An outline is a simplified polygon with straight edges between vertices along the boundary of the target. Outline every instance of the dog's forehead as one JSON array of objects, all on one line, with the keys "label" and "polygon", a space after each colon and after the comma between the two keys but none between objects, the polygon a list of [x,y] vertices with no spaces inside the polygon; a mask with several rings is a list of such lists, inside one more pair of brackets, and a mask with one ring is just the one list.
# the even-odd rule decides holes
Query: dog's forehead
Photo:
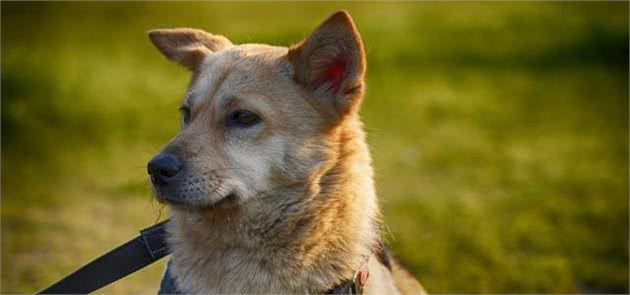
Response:
[{"label": "dog's forehead", "polygon": [[237,46],[208,55],[204,60],[198,72],[193,79],[185,97],[185,103],[192,104],[196,103],[205,99],[213,99],[222,91],[230,90],[237,91],[241,88],[256,86],[258,84],[265,83],[261,80],[269,80],[270,76],[282,72],[289,74],[290,69],[283,67],[281,60],[282,57],[286,56],[288,49],[284,47],[280,47],[258,44],[247,44]]}]

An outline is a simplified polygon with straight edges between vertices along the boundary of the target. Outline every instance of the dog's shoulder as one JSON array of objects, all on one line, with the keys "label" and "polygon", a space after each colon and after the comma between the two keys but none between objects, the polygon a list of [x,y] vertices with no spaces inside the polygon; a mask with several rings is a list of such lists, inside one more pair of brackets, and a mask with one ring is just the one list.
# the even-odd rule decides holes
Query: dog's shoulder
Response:
[{"label": "dog's shoulder", "polygon": [[423,287],[418,281],[410,272],[394,255],[387,247],[384,243],[381,243],[379,250],[375,254],[379,262],[389,270],[395,285],[401,294],[417,294],[426,295],[427,293]]}]

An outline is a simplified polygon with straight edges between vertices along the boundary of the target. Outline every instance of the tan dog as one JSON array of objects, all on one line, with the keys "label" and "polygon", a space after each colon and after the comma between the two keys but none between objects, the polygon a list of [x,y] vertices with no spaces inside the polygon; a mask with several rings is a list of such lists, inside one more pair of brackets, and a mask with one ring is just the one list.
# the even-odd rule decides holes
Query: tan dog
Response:
[{"label": "tan dog", "polygon": [[306,39],[290,48],[256,44],[234,45],[224,37],[193,29],[158,29],[149,32],[150,39],[166,57],[190,69],[193,76],[182,106],[182,129],[148,165],[157,199],[170,205],[172,217],[169,242],[173,252],[167,275],[174,277],[179,293],[325,293],[354,280],[369,294],[423,294],[422,287],[382,249],[378,202],[375,193],[370,157],[357,111],[364,94],[365,55],[361,39],[347,12],[337,12],[324,22]]}]

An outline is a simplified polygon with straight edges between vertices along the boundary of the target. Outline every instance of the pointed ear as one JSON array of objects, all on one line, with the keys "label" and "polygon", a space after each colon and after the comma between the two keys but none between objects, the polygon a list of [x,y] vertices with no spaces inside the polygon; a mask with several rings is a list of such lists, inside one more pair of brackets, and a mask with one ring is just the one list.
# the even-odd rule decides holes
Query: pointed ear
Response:
[{"label": "pointed ear", "polygon": [[158,48],[160,52],[170,60],[174,61],[194,71],[207,55],[233,45],[228,39],[223,36],[210,34],[202,30],[185,28],[177,28],[175,29],[156,29],[148,31],[148,35],[153,44]]},{"label": "pointed ear", "polygon": [[307,38],[290,48],[288,55],[289,60],[294,68],[295,80],[313,94],[316,100],[324,104],[339,117],[356,110],[363,95],[365,66],[365,54],[360,36],[349,14],[344,11],[339,11],[327,19]]}]

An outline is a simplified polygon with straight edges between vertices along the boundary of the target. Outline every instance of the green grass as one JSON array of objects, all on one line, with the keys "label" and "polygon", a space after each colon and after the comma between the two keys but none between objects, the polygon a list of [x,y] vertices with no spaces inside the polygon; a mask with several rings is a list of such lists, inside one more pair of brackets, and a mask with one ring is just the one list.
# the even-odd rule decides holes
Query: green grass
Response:
[{"label": "green grass", "polygon": [[[152,199],[145,173],[145,163],[176,131],[179,121],[177,107],[189,77],[186,71],[166,61],[152,46],[144,33],[152,27],[194,26],[227,36],[236,43],[256,42],[288,45],[299,40],[335,9],[348,8],[361,30],[368,54],[368,93],[362,110],[375,163],[377,184],[384,208],[388,239],[394,250],[431,293],[521,293],[628,292],[628,3],[375,3],[136,3],[2,3],[2,256],[1,293],[35,292],[98,255],[136,234],[136,230],[168,214]],[[152,293],[158,288],[161,263],[102,290],[108,293]]]}]

